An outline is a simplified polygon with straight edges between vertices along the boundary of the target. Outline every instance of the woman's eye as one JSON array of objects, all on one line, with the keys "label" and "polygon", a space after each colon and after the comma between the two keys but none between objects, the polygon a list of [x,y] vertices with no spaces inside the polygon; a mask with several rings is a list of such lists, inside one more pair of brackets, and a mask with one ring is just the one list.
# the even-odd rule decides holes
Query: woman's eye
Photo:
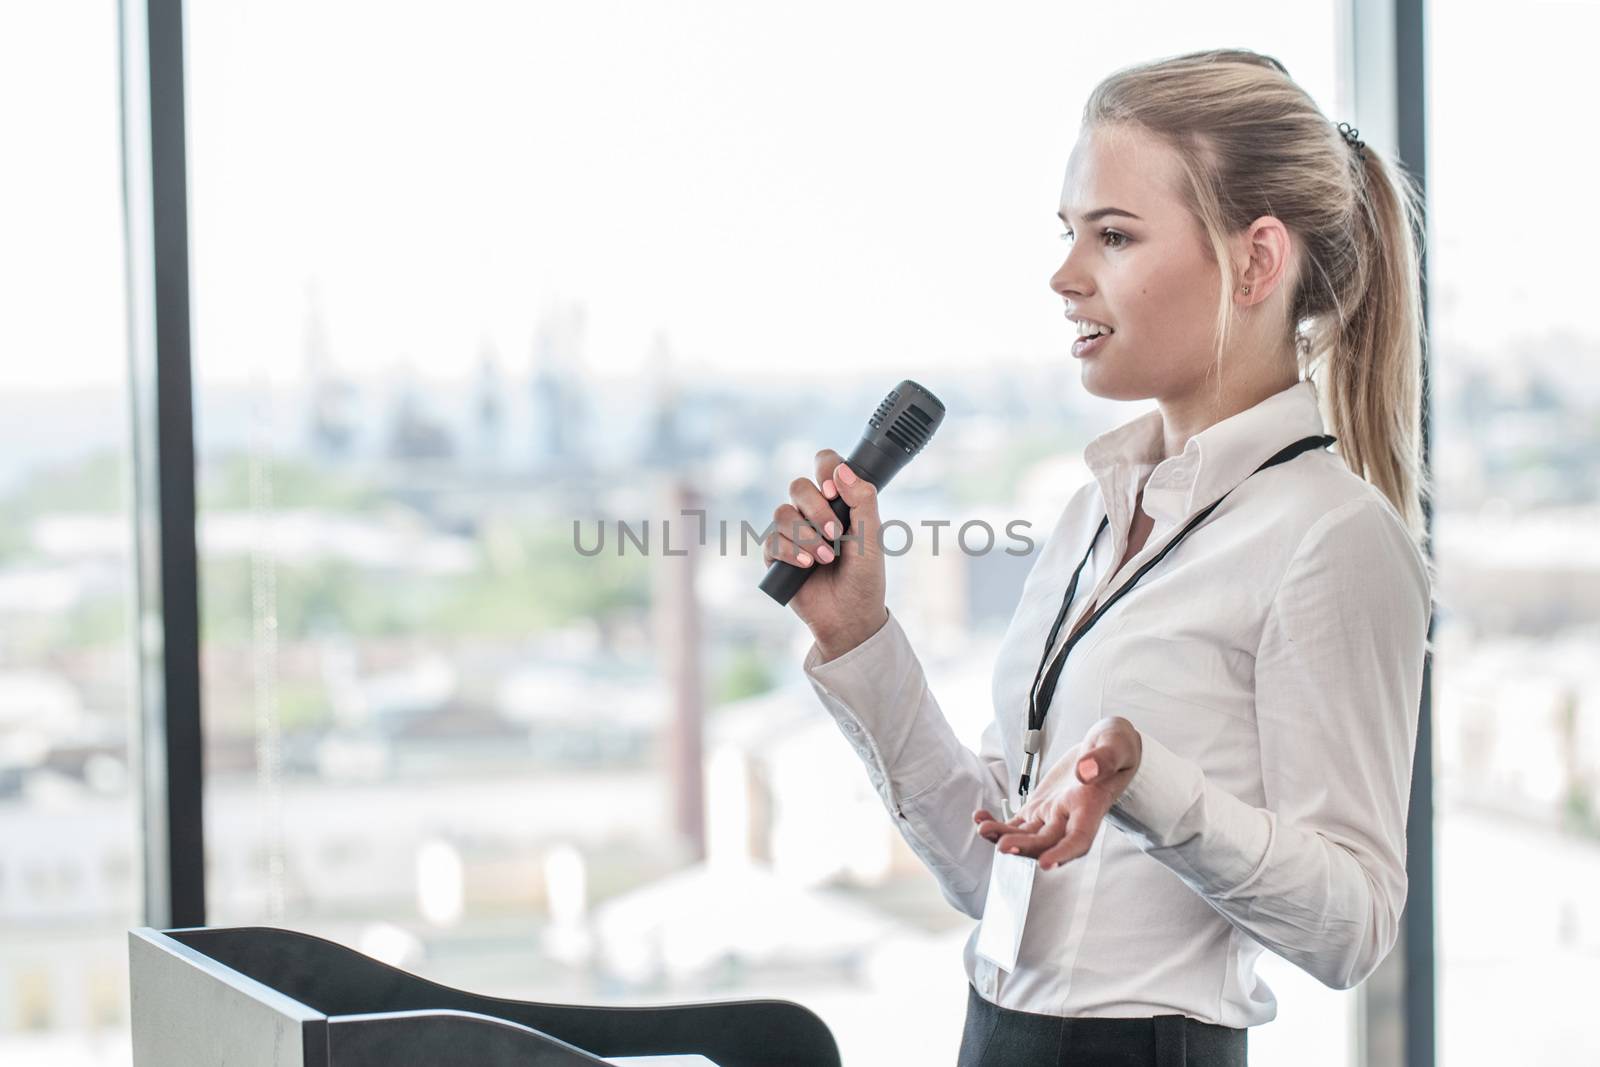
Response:
[{"label": "woman's eye", "polygon": [[[1102,238],[1115,238],[1118,243],[1109,246],[1117,249],[1122,247],[1127,243],[1128,238],[1120,232],[1108,229],[1101,232]],[[1067,242],[1071,242],[1075,236],[1070,230],[1059,234],[1060,239]]]}]

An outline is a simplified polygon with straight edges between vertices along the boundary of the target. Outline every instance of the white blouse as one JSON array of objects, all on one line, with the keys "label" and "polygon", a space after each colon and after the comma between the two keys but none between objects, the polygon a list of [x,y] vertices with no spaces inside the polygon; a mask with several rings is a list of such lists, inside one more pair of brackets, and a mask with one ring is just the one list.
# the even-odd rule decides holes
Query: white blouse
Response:
[{"label": "white blouse", "polygon": [[[803,664],[809,681],[854,748],[903,836],[960,912],[982,917],[995,846],[977,835],[972,813],[1016,797],[1030,687],[1067,583],[1105,514],[1111,518],[1084,570],[1058,649],[1081,621],[1204,508],[1238,488],[1080,639],[1068,658],[1044,726],[1037,780],[1103,716],[1125,716],[1143,735],[1143,762],[1085,856],[1036,876],[1016,969],[1006,973],[975,952],[977,928],[963,949],[968,978],[984,998],[1008,1008],[1058,1015],[1132,1017],[1174,1013],[1238,1028],[1274,1019],[1276,999],[1253,969],[1264,946],[1335,988],[1350,988],[1371,973],[1394,945],[1406,893],[1405,828],[1431,591],[1423,559],[1393,506],[1331,449],[1316,449],[1250,476],[1269,456],[1302,437],[1324,433],[1314,382],[1304,380],[1190,437],[1181,454],[1162,460],[1162,419],[1156,409],[1094,439],[1083,455],[1095,478],[1073,494],[1039,553],[998,652],[992,682],[995,713],[975,754],[957,740],[895,615],[858,647],[824,664],[814,643]],[[1119,572],[1139,488],[1154,526],[1145,546]]]}]

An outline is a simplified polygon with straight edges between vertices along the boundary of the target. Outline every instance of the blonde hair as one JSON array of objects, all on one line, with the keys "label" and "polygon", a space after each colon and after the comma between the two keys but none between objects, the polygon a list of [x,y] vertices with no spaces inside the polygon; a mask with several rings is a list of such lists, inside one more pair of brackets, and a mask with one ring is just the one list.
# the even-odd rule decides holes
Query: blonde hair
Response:
[{"label": "blonde hair", "polygon": [[1315,378],[1328,431],[1337,438],[1336,449],[1350,469],[1376,487],[1400,515],[1433,577],[1422,501],[1431,494],[1421,454],[1423,327],[1420,263],[1423,230],[1420,190],[1408,172],[1368,145],[1364,161],[1278,60],[1246,49],[1212,49],[1156,60],[1115,71],[1092,91],[1083,110],[1081,126],[1142,128],[1174,149],[1181,165],[1184,195],[1222,272],[1216,330],[1218,388],[1237,280],[1225,240],[1265,214],[1278,218],[1302,246],[1284,342],[1293,343],[1301,376]]}]

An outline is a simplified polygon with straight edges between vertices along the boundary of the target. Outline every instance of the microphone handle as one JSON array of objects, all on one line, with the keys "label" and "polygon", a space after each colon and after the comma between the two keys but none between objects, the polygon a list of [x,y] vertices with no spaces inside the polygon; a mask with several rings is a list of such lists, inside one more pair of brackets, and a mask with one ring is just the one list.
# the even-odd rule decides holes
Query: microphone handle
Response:
[{"label": "microphone handle", "polygon": [[[781,606],[787,606],[793,597],[817,569],[818,564],[808,567],[799,567],[782,560],[774,560],[758,586]],[[845,461],[858,476],[881,490],[891,477],[897,465],[881,463],[882,450],[863,440]],[[849,533],[851,523],[849,507],[840,494],[828,501],[843,533]]]}]

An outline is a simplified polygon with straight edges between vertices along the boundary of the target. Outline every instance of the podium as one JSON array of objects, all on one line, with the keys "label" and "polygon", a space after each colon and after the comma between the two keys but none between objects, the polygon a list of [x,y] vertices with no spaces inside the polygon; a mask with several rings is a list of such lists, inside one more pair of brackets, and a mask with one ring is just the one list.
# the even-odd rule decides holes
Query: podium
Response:
[{"label": "podium", "polygon": [[716,1067],[841,1067],[836,1043],[823,1020],[797,1003],[768,999],[631,1007],[538,1003],[477,995],[434,983],[327,940],[283,928],[243,927],[160,930],[140,927],[129,932],[131,1019],[134,1067],[568,1067],[621,1064],[649,1067],[708,1061]]}]

